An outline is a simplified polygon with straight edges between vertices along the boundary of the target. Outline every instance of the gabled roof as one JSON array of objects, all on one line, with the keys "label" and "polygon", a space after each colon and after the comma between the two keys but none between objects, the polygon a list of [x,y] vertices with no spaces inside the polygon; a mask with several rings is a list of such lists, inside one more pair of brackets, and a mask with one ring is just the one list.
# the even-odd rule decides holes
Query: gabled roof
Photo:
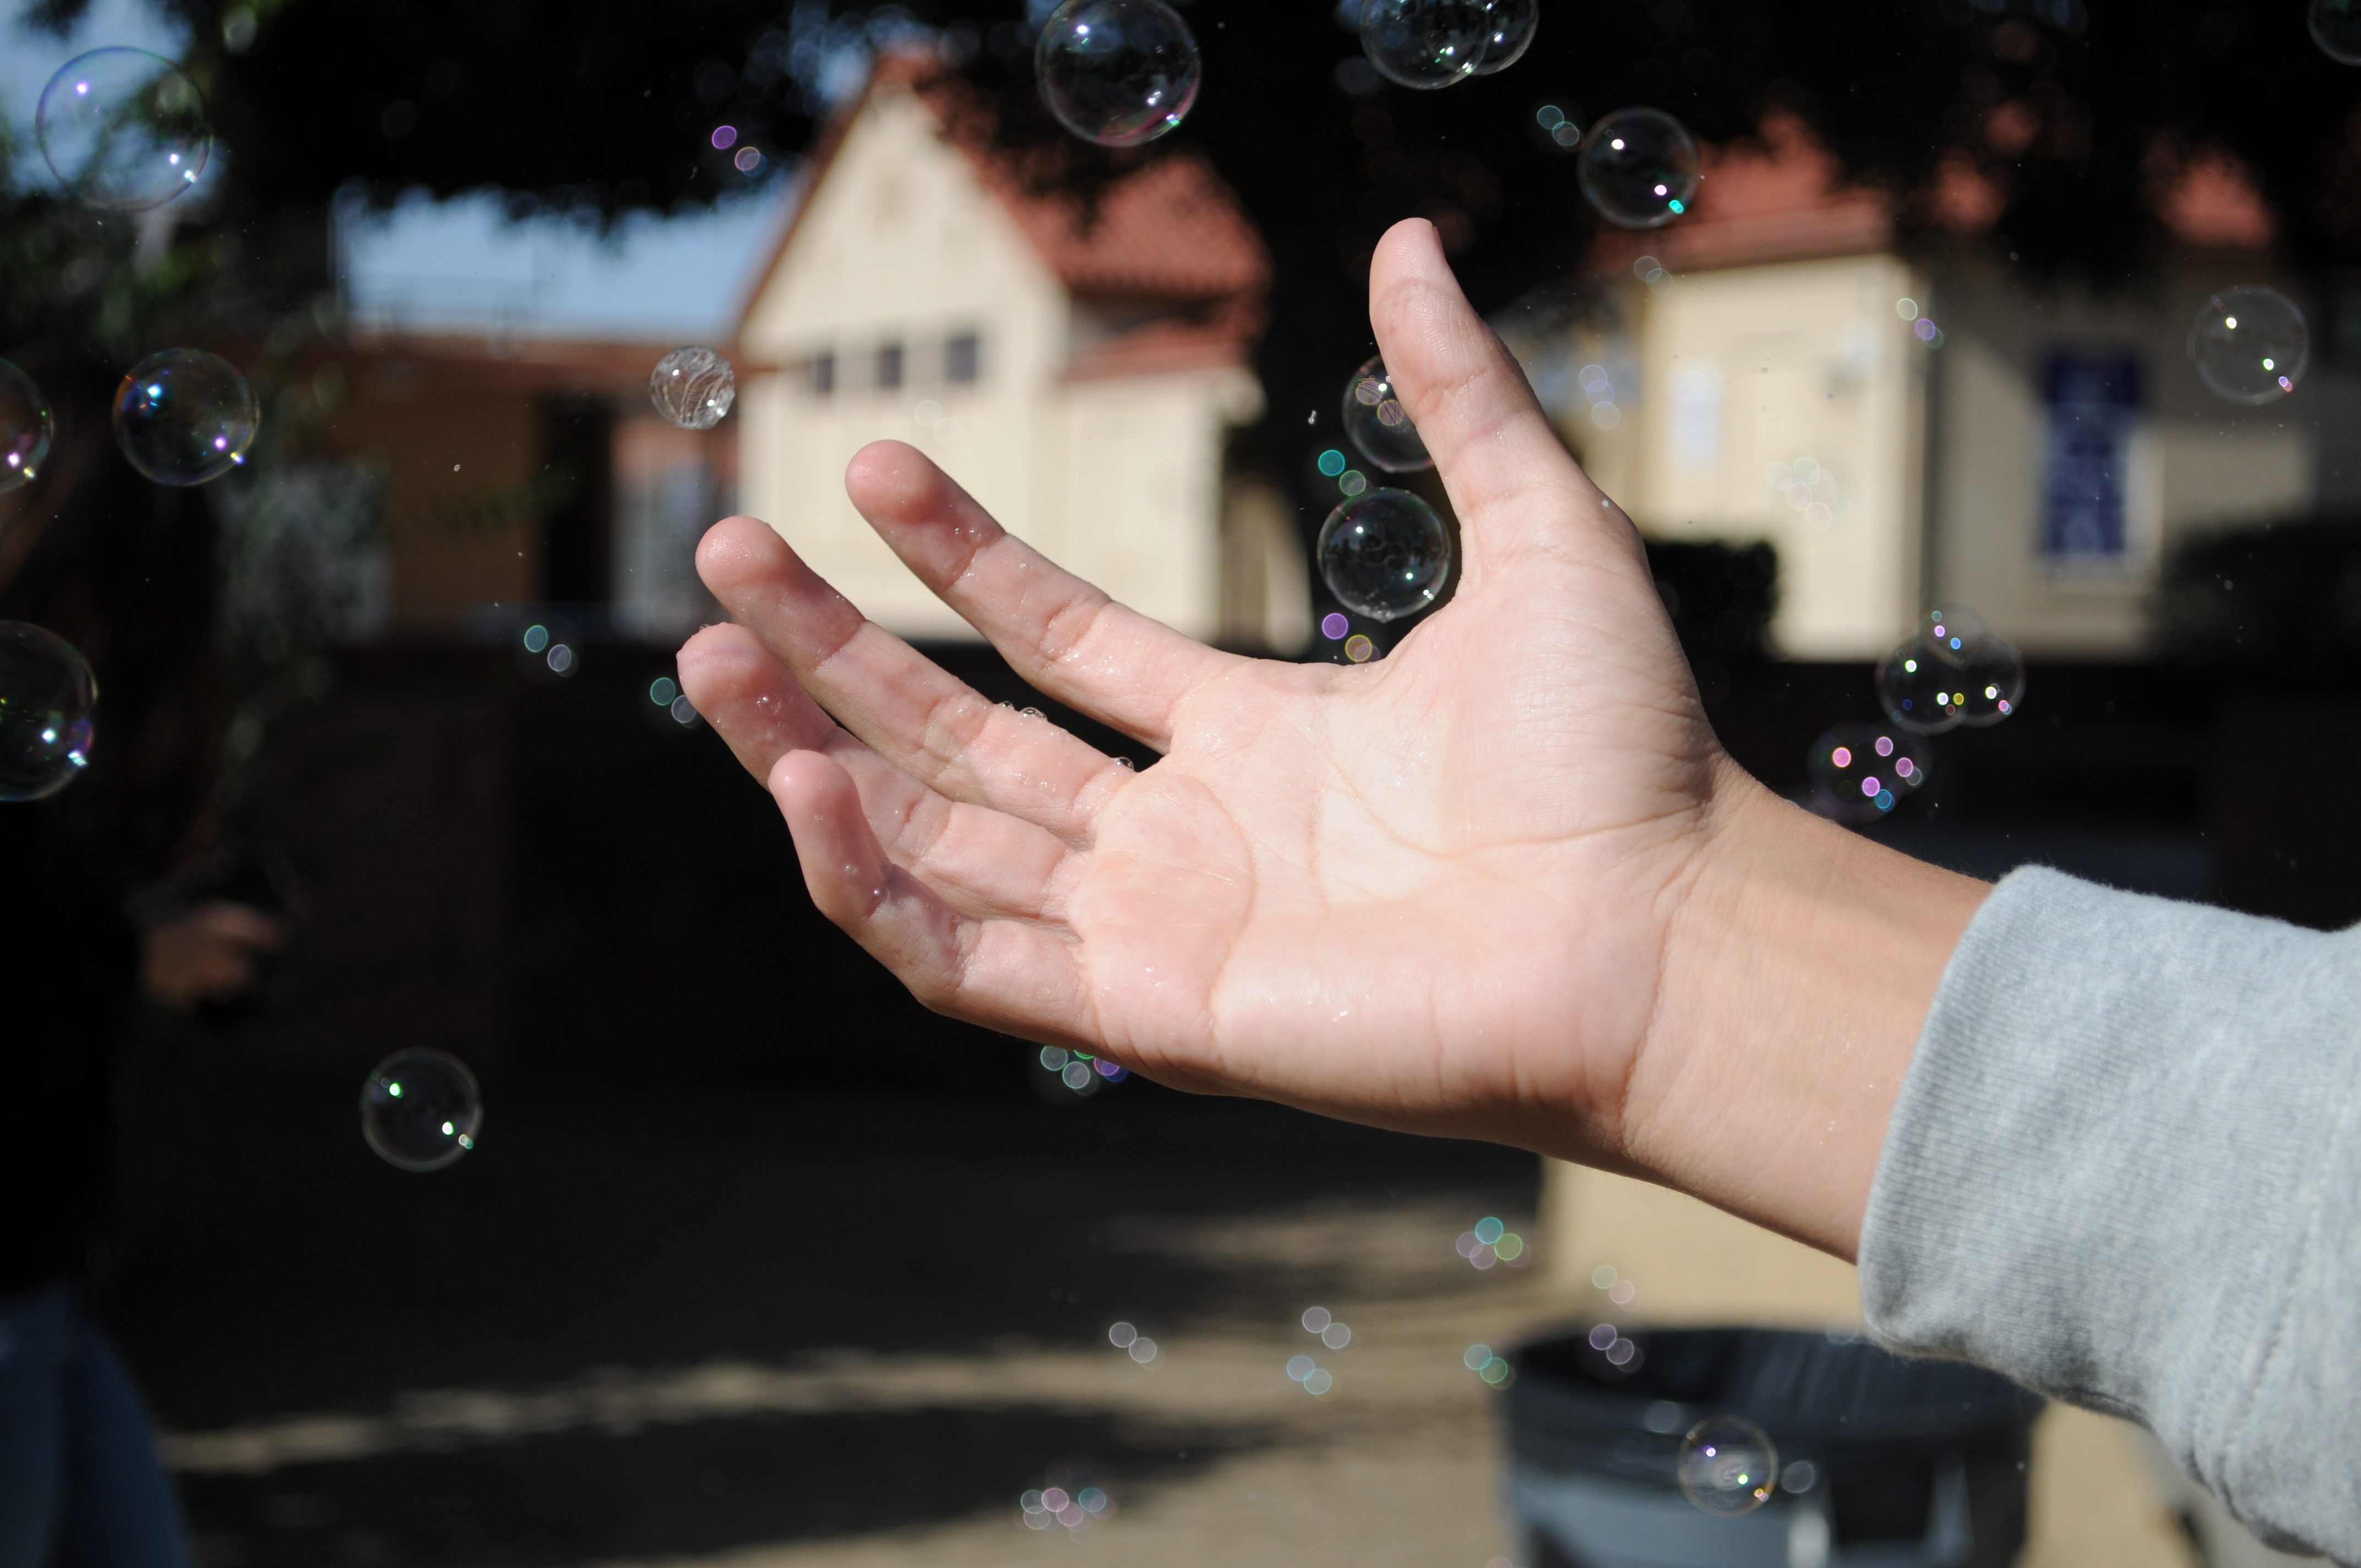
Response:
[{"label": "gabled roof", "polygon": [[[982,93],[928,57],[903,54],[881,59],[860,99],[829,126],[816,148],[796,217],[785,228],[741,310],[741,320],[771,284],[854,125],[876,94],[895,91],[912,92],[932,113],[945,140],[964,154],[983,188],[996,199],[1054,275],[1075,295],[1217,305],[1223,358],[1235,363],[1258,333],[1272,265],[1258,232],[1227,185],[1202,155],[1190,148],[1173,149],[1101,191],[1094,209],[1069,192],[1035,190],[1014,157],[992,145],[989,107]],[[1202,327],[1186,335],[1203,345],[1207,336]]]}]

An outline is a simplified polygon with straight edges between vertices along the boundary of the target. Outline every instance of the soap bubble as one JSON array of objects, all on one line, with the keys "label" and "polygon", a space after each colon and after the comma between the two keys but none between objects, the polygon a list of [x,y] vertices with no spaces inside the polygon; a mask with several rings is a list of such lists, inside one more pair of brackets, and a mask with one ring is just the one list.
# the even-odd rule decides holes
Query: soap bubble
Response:
[{"label": "soap bubble", "polygon": [[1043,25],[1036,47],[1037,79],[1043,101],[1068,130],[1103,147],[1130,147],[1148,142],[1178,127],[1195,103],[1202,71],[1196,41],[1183,18],[1162,0],[1064,0]]},{"label": "soap bubble", "polygon": [[1347,435],[1375,466],[1393,473],[1432,468],[1433,461],[1400,400],[1381,356],[1372,357],[1358,369],[1348,383],[1343,401],[1343,423]]},{"label": "soap bubble", "polygon": [[1955,680],[1954,694],[1961,725],[1971,728],[1989,728],[2012,716],[2021,707],[2026,678],[2025,661],[2014,645],[1994,635],[1988,635],[1967,650]]},{"label": "soap bubble", "polygon": [[1685,1436],[1675,1465],[1679,1486],[1693,1504],[1708,1513],[1732,1518],[1751,1512],[1771,1497],[1777,1476],[1777,1453],[1769,1436],[1756,1424],[1734,1415],[1719,1415],[1700,1422]]},{"label": "soap bubble", "polygon": [[260,415],[256,397],[244,377],[226,360],[203,350],[177,348],[161,351],[137,363],[121,383],[113,405],[113,422],[119,448],[136,469],[157,483],[184,487],[204,484],[242,465],[258,432]]},{"label": "soap bubble", "polygon": [[[1401,85],[1424,91],[1444,88],[1477,71],[1492,45],[1494,6],[1484,0],[1364,0],[1360,12],[1359,28],[1367,60],[1385,77]],[[1504,66],[1514,59],[1513,54],[1500,62]]]},{"label": "soap bubble", "polygon": [[1893,649],[1878,664],[1874,677],[1882,707],[1892,722],[1921,734],[1938,733],[1962,724],[1976,728],[1992,727],[2015,713],[2021,706],[2027,677],[2023,655],[2012,643],[1990,630],[1972,610],[1955,605],[1927,611],[1920,634]]},{"label": "soap bubble", "polygon": [[1451,554],[1449,538],[1442,521],[1424,501],[1407,491],[1378,488],[1344,502],[1328,516],[1318,536],[1316,553],[1324,583],[1341,604],[1370,620],[1389,621],[1429,607],[1448,580]]},{"label": "soap bubble", "polygon": [[2311,35],[2320,49],[2333,60],[2346,65],[2361,65],[2361,0],[2312,0],[2308,11]]},{"label": "soap bubble", "polygon": [[460,1060],[437,1049],[412,1049],[397,1053],[379,1064],[363,1085],[360,1105],[364,1134],[371,1148],[389,1163],[405,1170],[425,1172],[447,1168],[473,1148],[483,1118],[476,1078]]},{"label": "soap bubble", "polygon": [[53,173],[64,188],[85,203],[112,210],[137,211],[163,204],[195,184],[206,165],[213,141],[204,100],[193,83],[170,61],[141,49],[106,47],[71,60],[51,77],[39,97],[36,117],[36,137]]},{"label": "soap bubble", "polygon": [[0,494],[12,490],[38,477],[38,470],[46,456],[54,435],[53,415],[39,387],[13,364],[0,358]]},{"label": "soap bubble", "polygon": [[1861,823],[1880,820],[1892,812],[1898,800],[1923,785],[1928,774],[1927,751],[1922,738],[1899,726],[1848,722],[1838,724],[1818,738],[1808,755],[1807,765],[1820,812],[1840,821]]},{"label": "soap bubble", "polygon": [[712,429],[729,412],[735,397],[734,373],[731,365],[712,348],[693,345],[677,348],[662,356],[650,376],[649,393],[652,403],[662,416],[676,427],[700,431]]},{"label": "soap bubble", "polygon": [[1537,31],[1539,0],[1491,0],[1488,5],[1483,43],[1473,74],[1492,75],[1516,63],[1526,52]]},{"label": "soap bubble", "polygon": [[25,622],[0,620],[0,803],[37,800],[58,793],[86,768],[93,735],[93,716],[97,698],[96,681],[88,664],[71,645],[41,628]]},{"label": "soap bubble", "polygon": [[2283,294],[2264,285],[2231,287],[2211,296],[2194,319],[2188,336],[2189,353],[2200,378],[2208,389],[2225,400],[2250,406],[2271,402],[2293,390],[2308,367],[2309,330],[2301,310]]},{"label": "soap bubble", "polygon": [[1620,226],[1638,229],[1660,227],[1688,211],[1699,179],[1699,153],[1695,140],[1676,118],[1654,108],[1636,107],[1615,111],[1597,121],[1585,138],[1577,166],[1582,191],[1600,214]]}]

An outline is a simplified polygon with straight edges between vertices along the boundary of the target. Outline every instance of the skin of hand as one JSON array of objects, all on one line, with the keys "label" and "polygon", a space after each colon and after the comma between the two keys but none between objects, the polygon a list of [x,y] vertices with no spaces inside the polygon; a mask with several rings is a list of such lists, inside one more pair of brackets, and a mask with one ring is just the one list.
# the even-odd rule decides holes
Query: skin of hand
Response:
[{"label": "skin of hand", "polygon": [[201,904],[147,927],[141,935],[140,984],[146,995],[163,1007],[184,1014],[204,1002],[229,1000],[253,988],[261,956],[280,950],[286,938],[281,922],[251,905],[218,901]]},{"label": "skin of hand", "polygon": [[1181,1090],[1257,1096],[1388,1128],[1498,1141],[1660,1181],[1850,1257],[1894,1095],[1942,968],[1984,887],[1894,854],[1773,796],[1729,759],[1711,732],[1631,522],[1564,450],[1512,359],[1462,297],[1430,225],[1413,219],[1388,234],[1372,264],[1372,319],[1387,366],[1438,467],[1462,526],[1458,591],[1378,662],[1357,667],[1254,660],[1212,650],[1115,603],[1006,533],[917,451],[880,442],[852,459],[849,495],[896,554],[1039,690],[1155,748],[1161,759],[1135,774],[1051,723],[998,707],[863,618],[759,521],[726,519],[702,541],[699,572],[734,620],[698,632],[679,657],[684,689],[781,807],[818,905],[936,1010],[1037,1041],[1084,1047]]}]

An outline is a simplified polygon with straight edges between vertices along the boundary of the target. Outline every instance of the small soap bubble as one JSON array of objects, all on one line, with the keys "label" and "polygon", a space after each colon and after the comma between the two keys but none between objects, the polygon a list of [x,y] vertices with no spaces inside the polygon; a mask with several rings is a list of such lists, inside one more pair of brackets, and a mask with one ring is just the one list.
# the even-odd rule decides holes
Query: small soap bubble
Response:
[{"label": "small soap bubble", "polygon": [[1407,472],[1433,467],[1433,459],[1401,403],[1380,356],[1367,360],[1347,384],[1343,402],[1343,422],[1348,436],[1376,466],[1390,472]]},{"label": "small soap bubble", "polygon": [[1545,150],[1561,155],[1577,153],[1581,146],[1585,126],[1580,105],[1569,98],[1560,97],[1543,101],[1535,106],[1527,123],[1528,131],[1536,143]]},{"label": "small soap bubble", "polygon": [[1333,641],[1344,639],[1349,634],[1350,625],[1348,619],[1340,612],[1330,612],[1322,619],[1321,629],[1323,635]]},{"label": "small soap bubble", "polygon": [[1726,1518],[1750,1513],[1771,1497],[1777,1478],[1777,1453],[1769,1436],[1757,1424],[1734,1415],[1719,1415],[1698,1423],[1684,1438],[1676,1462],[1676,1476],[1683,1493],[1701,1510]]},{"label": "small soap bubble", "polygon": [[43,629],[26,622],[0,620],[0,803],[38,800],[61,791],[88,766],[98,685],[89,665],[74,647]]},{"label": "small soap bubble", "polygon": [[1927,641],[1914,638],[1896,646],[1876,665],[1875,683],[1881,706],[1893,723],[1925,736],[1954,729],[1960,722],[1965,696],[1957,662],[1938,656]]},{"label": "small soap bubble", "polygon": [[1332,1321],[1319,1332],[1319,1337],[1325,1346],[1333,1350],[1341,1350],[1351,1343],[1353,1336],[1349,1326],[1339,1321]]},{"label": "small soap bubble", "polygon": [[1521,60],[1536,36],[1539,10],[1538,0],[1490,0],[1487,5],[1483,41],[1473,75],[1490,75],[1504,70]]},{"label": "small soap bubble", "polygon": [[1349,610],[1373,620],[1390,621],[1430,607],[1446,585],[1451,563],[1450,540],[1442,521],[1422,499],[1406,491],[1381,487],[1342,503],[1328,516],[1318,536],[1316,553],[1323,580],[1334,597]]},{"label": "small soap bubble", "polygon": [[1332,1313],[1324,1307],[1314,1306],[1306,1310],[1301,1319],[1301,1327],[1308,1332],[1318,1333],[1326,1329],[1334,1321]]},{"label": "small soap bubble", "polygon": [[1376,656],[1376,645],[1367,636],[1356,633],[1346,640],[1343,650],[1348,661],[1356,664],[1367,663]]},{"label": "small soap bubble", "polygon": [[483,1115],[475,1076],[456,1058],[434,1049],[413,1049],[394,1054],[378,1065],[364,1084],[360,1102],[363,1131],[369,1145],[385,1161],[405,1170],[424,1172],[445,1168],[474,1148]]},{"label": "small soap bubble", "polygon": [[170,61],[141,49],[106,47],[69,60],[48,81],[36,111],[36,137],[53,174],[67,191],[89,205],[117,211],[141,211],[170,201],[197,183],[210,156],[212,135],[205,104],[195,84]]},{"label": "small soap bubble", "polygon": [[1995,635],[1988,635],[1967,650],[1953,690],[1962,726],[1984,729],[1999,723],[2020,710],[2026,681],[2025,659],[2015,646]]},{"label": "small soap bubble", "polygon": [[[1365,0],[1360,8],[1359,29],[1367,60],[1381,75],[1401,85],[1421,90],[1439,90],[1475,73],[1483,65],[1492,46],[1495,7],[1485,0]],[[1502,67],[1513,60],[1512,54],[1500,61]]]},{"label": "small soap bubble", "polygon": [[1115,767],[1126,772],[1135,772],[1137,764],[1130,757],[1124,755],[1117,755],[1113,760]]},{"label": "small soap bubble", "polygon": [[54,421],[51,410],[38,386],[10,361],[0,359],[0,494],[12,490],[37,477],[54,437]]},{"label": "small soap bubble", "polygon": [[1117,1321],[1108,1329],[1108,1338],[1111,1344],[1119,1349],[1127,1349],[1140,1338],[1136,1326],[1127,1321]]},{"label": "small soap bubble", "polygon": [[1160,0],[1064,0],[1044,23],[1036,46],[1036,76],[1042,100],[1062,125],[1081,138],[1106,147],[1130,147],[1148,142],[1178,127],[1193,105],[1202,82],[1202,67],[1196,40],[1181,16]]},{"label": "small soap bubble", "polygon": [[2224,290],[2209,297],[2191,324],[2188,343],[2190,356],[2203,385],[2226,401],[2251,406],[2271,402],[2295,389],[2309,364],[2309,331],[2302,311],[2282,293],[2267,286],[2246,285]]},{"label": "small soap bubble", "polygon": [[1332,1390],[1334,1385],[1334,1375],[1324,1369],[1316,1369],[1301,1381],[1307,1392],[1314,1396],[1323,1396]]},{"label": "small soap bubble", "polygon": [[1823,815],[1853,824],[1878,821],[1890,815],[1899,799],[1923,786],[1928,775],[1927,751],[1922,737],[1900,726],[1846,722],[1836,725],[1816,740],[1806,761],[1815,793],[1815,806]]},{"label": "small soap bubble", "polygon": [[2361,65],[2361,0],[2312,0],[2309,9],[2309,27],[2314,42],[2330,58],[2345,66]]},{"label": "small soap bubble", "polygon": [[1021,717],[1035,719],[1046,719],[1046,715],[1043,710],[1036,707],[1028,707],[1020,710]]},{"label": "small soap bubble", "polygon": [[111,416],[119,449],[137,470],[157,483],[184,487],[204,484],[241,466],[258,432],[260,411],[255,394],[242,374],[225,359],[201,349],[174,348],[152,355],[134,367],[117,389]]},{"label": "small soap bubble", "polygon": [[1478,1343],[1469,1346],[1463,1355],[1463,1363],[1470,1371],[1479,1371],[1493,1359],[1493,1353],[1488,1345]]},{"label": "small soap bubble", "polygon": [[1585,138],[1577,168],[1584,193],[1602,216],[1621,226],[1637,229],[1659,227],[1684,214],[1692,203],[1699,177],[1699,153],[1695,140],[1678,120],[1656,108],[1634,107],[1616,111],[1597,121]]},{"label": "small soap bubble", "polygon": [[1291,1380],[1301,1383],[1316,1370],[1316,1364],[1310,1355],[1298,1354],[1290,1358],[1286,1365],[1287,1375]]},{"label": "small soap bubble", "polygon": [[669,352],[657,362],[649,378],[650,401],[664,419],[679,428],[700,431],[712,429],[730,411],[735,398],[734,370],[729,362],[710,347],[686,345]]}]

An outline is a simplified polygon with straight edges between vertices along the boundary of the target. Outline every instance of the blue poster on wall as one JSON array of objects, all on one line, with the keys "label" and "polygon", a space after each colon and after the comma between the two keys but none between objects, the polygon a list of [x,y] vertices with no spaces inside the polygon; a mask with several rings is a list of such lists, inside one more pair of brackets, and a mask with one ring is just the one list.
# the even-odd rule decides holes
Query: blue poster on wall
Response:
[{"label": "blue poster on wall", "polygon": [[2063,351],[2051,355],[2045,367],[2044,392],[2048,418],[2041,549],[2055,566],[2120,566],[2128,552],[2127,503],[2132,444],[2138,421],[2142,378],[2139,362],[2128,354]]}]

